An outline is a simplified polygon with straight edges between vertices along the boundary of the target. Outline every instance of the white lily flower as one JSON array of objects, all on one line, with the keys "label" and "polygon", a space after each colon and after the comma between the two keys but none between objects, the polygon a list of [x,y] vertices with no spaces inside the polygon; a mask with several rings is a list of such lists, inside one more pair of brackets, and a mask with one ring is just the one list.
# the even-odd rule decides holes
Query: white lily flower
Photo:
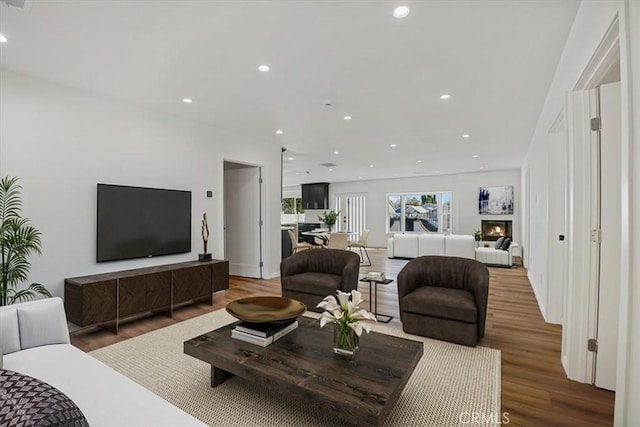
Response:
[{"label": "white lily flower", "polygon": [[375,315],[363,309],[361,309],[354,313],[353,312],[353,317],[359,320],[370,320],[376,322],[377,322]]},{"label": "white lily flower", "polygon": [[357,336],[361,336],[363,328],[361,322],[355,322],[353,323],[349,323],[348,326],[355,331],[355,332]]},{"label": "white lily flower", "polygon": [[369,333],[372,325],[368,322],[376,322],[377,320],[374,314],[359,308],[359,304],[363,302],[362,295],[359,291],[354,290],[348,293],[337,290],[337,297],[330,295],[324,298],[316,307],[321,308],[325,310],[320,317],[320,326],[322,327],[328,323],[338,323],[341,327],[346,326],[350,328],[359,336],[361,335],[363,330]]},{"label": "white lily flower", "polygon": [[372,326],[370,323],[364,322],[358,322],[367,333],[370,333]]},{"label": "white lily flower", "polygon": [[337,303],[336,299],[332,296],[328,296],[315,307],[322,308],[328,311],[333,311],[340,307]]},{"label": "white lily flower", "polygon": [[320,318],[320,325],[322,328],[325,324],[330,323],[335,323],[335,319],[330,313],[325,311],[326,312],[323,312],[321,317]]},{"label": "white lily flower", "polygon": [[339,306],[338,308],[332,311],[331,312],[333,316],[333,317],[336,321],[342,319],[344,315],[344,312],[340,310]]},{"label": "white lily flower", "polygon": [[347,311],[348,309],[349,300],[350,294],[341,291],[337,291],[339,303],[343,311]]},{"label": "white lily flower", "polygon": [[354,290],[351,292],[352,296],[352,303],[356,309],[357,307],[358,309],[359,304],[363,302],[362,295],[362,293],[356,290]]}]

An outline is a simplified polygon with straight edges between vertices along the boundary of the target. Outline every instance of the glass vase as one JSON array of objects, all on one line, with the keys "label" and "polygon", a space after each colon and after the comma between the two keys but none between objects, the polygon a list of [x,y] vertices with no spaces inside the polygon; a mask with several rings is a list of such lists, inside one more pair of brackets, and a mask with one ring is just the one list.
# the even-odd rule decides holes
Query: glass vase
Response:
[{"label": "glass vase", "polygon": [[359,338],[355,331],[347,325],[336,324],[334,330],[334,353],[352,358],[358,348]]}]

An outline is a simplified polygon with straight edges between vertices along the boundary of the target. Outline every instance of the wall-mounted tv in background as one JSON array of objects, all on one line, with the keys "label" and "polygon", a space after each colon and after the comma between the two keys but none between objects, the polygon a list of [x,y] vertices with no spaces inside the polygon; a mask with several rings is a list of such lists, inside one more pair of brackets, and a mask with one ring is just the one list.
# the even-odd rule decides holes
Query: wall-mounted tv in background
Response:
[{"label": "wall-mounted tv in background", "polygon": [[97,262],[138,258],[191,252],[191,191],[183,191],[101,184],[97,185]]}]

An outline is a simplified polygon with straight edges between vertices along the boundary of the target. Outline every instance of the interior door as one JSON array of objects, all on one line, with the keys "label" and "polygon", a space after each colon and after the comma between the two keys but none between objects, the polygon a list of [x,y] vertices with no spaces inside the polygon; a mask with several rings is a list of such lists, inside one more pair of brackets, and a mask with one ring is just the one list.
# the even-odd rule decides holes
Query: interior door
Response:
[{"label": "interior door", "polygon": [[567,263],[567,254],[565,242],[566,226],[566,179],[565,172],[568,168],[567,157],[567,143],[563,118],[549,135],[548,168],[551,179],[548,184],[548,219],[549,229],[548,252],[548,283],[547,306],[547,321],[556,324],[562,324],[564,311],[564,292],[566,281],[566,274],[565,267]]},{"label": "interior door", "polygon": [[257,278],[262,278],[261,223],[261,185],[260,168],[256,166],[238,164],[231,162],[224,162],[224,209],[225,231],[225,256],[229,263],[229,275]]},{"label": "interior door", "polygon": [[600,207],[599,222],[600,234],[598,302],[597,329],[597,351],[595,359],[595,386],[615,391],[618,338],[618,320],[620,277],[620,266],[621,178],[621,105],[620,82],[600,85],[599,90],[599,100],[601,124],[599,153],[600,157]]}]

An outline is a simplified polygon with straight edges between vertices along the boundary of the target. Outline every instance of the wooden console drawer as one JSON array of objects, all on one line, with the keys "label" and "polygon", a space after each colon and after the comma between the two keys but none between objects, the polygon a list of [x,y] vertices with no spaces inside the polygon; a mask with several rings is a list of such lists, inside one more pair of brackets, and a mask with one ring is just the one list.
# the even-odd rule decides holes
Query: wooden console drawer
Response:
[{"label": "wooden console drawer", "polygon": [[173,303],[179,303],[206,296],[210,296],[213,292],[212,281],[212,265],[202,265],[173,271]]},{"label": "wooden console drawer", "polygon": [[69,321],[80,326],[86,326],[115,320],[117,317],[117,280],[112,280],[100,281],[79,286],[67,280],[65,282],[65,297],[64,302],[67,315]]}]

